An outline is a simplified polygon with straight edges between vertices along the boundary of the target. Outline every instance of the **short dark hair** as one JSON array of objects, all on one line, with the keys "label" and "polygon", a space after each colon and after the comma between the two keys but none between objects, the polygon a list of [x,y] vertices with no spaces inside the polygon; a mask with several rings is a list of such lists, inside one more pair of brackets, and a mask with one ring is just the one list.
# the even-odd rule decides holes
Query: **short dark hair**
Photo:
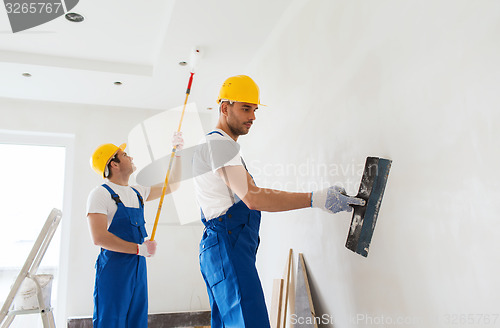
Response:
[{"label": "short dark hair", "polygon": [[233,101],[227,100],[223,100],[225,101],[221,101],[219,107],[219,113],[221,112],[221,108],[223,103],[227,103],[230,106],[234,105],[235,102]]},{"label": "short dark hair", "polygon": [[111,162],[115,162],[120,163],[120,159],[116,156],[118,155],[116,153],[110,160],[107,165],[108,172],[108,176],[107,174],[106,178],[110,178],[112,174],[111,171]]}]

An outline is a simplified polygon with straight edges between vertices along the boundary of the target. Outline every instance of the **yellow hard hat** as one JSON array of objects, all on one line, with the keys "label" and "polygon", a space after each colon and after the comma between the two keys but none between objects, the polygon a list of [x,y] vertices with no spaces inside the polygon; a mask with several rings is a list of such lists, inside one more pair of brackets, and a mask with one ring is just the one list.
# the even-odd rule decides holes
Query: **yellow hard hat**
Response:
[{"label": "yellow hard hat", "polygon": [[222,86],[220,90],[218,100],[217,98],[217,103],[220,104],[221,100],[229,100],[237,102],[243,102],[260,105],[259,89],[256,83],[249,77],[245,75],[238,75],[226,79]]},{"label": "yellow hard hat", "polygon": [[107,143],[109,144],[104,144],[99,146],[94,152],[91,158],[90,164],[94,171],[100,175],[104,178],[106,177],[105,172],[107,166],[110,161],[114,156],[121,148],[122,152],[126,147],[126,143],[121,144],[119,147],[113,144]]}]

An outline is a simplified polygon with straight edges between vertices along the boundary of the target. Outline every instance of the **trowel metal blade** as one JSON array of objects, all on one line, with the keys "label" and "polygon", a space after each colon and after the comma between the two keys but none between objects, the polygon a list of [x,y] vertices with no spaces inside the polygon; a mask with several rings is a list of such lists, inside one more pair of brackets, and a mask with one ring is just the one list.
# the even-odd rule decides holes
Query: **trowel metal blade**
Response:
[{"label": "trowel metal blade", "polygon": [[346,243],[346,247],[354,252],[366,257],[368,256],[369,248],[375,227],[382,200],[392,162],[391,160],[375,157],[367,157],[364,170],[358,193],[356,197],[366,200],[366,206],[354,206],[353,215]]}]

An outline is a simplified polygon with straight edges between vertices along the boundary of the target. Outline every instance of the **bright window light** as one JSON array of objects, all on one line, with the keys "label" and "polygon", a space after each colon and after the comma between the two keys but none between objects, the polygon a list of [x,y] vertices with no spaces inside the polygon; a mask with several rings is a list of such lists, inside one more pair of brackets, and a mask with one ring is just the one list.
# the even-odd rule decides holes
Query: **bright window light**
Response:
[{"label": "bright window light", "polygon": [[[0,213],[0,221],[2,225],[0,232],[0,262],[0,304],[4,302],[13,282],[19,273],[47,217],[53,208],[62,209],[63,197],[66,147],[22,145],[12,144],[0,144],[0,179],[2,187],[0,191],[0,202],[2,209]],[[60,225],[43,259],[37,273],[46,273],[55,275],[52,287],[52,307],[55,307],[57,292],[57,285],[60,243]],[[10,327],[42,327],[40,315],[18,315]]]}]

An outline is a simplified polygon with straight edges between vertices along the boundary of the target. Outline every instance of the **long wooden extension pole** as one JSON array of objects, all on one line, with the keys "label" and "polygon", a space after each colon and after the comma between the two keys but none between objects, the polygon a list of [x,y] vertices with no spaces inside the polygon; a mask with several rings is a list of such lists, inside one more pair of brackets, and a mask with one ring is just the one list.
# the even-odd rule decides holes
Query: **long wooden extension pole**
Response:
[{"label": "long wooden extension pole", "polygon": [[[162,190],[160,201],[158,207],[154,224],[150,240],[154,240],[159,219],[166,191],[169,181],[169,177],[172,167],[175,156],[176,150],[176,145],[174,145],[171,154],[168,168]],[[191,86],[193,81],[194,71],[190,72],[190,76],[186,93],[185,99],[177,132],[180,132],[182,124],[187,103],[190,92]]]}]

